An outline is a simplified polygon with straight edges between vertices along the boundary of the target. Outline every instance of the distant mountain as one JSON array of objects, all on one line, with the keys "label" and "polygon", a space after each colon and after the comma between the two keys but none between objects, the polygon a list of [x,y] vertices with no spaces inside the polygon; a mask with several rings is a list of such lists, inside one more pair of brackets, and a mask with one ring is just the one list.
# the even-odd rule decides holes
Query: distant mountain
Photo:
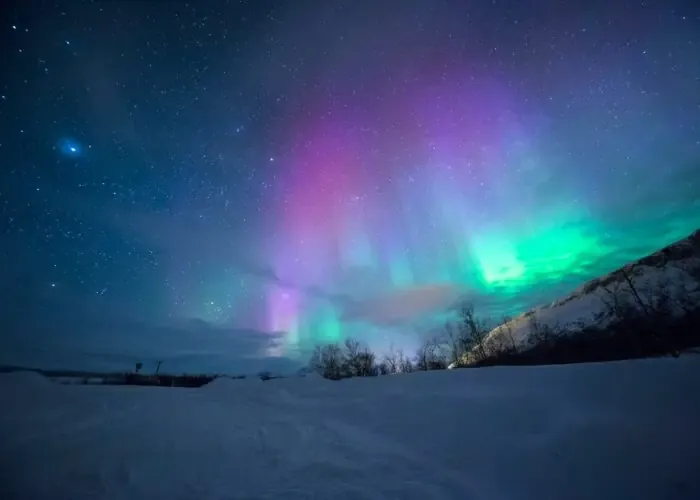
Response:
[{"label": "distant mountain", "polygon": [[591,327],[603,328],[616,318],[612,312],[611,301],[622,301],[629,306],[641,309],[646,307],[655,308],[662,300],[672,315],[680,315],[689,308],[700,308],[700,229],[686,238],[601,277],[591,280],[567,296],[546,305],[531,310],[492,330],[487,337],[486,345],[500,345],[511,342],[517,345],[526,345],[535,329],[546,327],[557,334],[573,334]]}]

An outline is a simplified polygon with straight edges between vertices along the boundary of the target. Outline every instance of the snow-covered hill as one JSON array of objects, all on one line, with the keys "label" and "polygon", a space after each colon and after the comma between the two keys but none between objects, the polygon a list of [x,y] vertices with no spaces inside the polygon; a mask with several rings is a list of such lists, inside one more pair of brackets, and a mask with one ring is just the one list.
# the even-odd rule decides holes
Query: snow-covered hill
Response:
[{"label": "snow-covered hill", "polygon": [[599,364],[527,367],[502,367],[330,381],[298,377],[268,381],[222,379],[200,389],[58,385],[31,372],[0,375],[0,393],[4,409],[0,414],[0,499],[17,499],[188,499],[336,499],[575,500],[662,499],[688,500],[700,498],[700,355],[683,355],[678,359],[651,359]]},{"label": "snow-covered hill", "polygon": [[573,333],[590,326],[603,326],[611,320],[608,304],[613,300],[620,300],[636,308],[639,300],[634,296],[633,288],[643,303],[653,306],[665,295],[671,299],[669,303],[673,313],[683,313],[683,307],[700,306],[700,229],[688,237],[608,274],[588,282],[567,296],[552,303],[531,310],[492,330],[487,341],[487,345],[502,345],[504,340],[508,343],[512,337],[516,344],[522,345],[526,343],[533,329],[538,326],[548,327],[556,332]]}]

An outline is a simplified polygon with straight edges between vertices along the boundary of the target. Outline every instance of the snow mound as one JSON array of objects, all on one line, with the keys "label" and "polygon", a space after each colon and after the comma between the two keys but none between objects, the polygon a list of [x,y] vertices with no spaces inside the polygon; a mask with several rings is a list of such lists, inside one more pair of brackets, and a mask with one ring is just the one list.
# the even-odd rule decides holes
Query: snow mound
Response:
[{"label": "snow mound", "polygon": [[33,371],[18,371],[2,374],[0,374],[0,387],[4,389],[25,390],[33,390],[49,388],[54,385],[52,381],[43,375]]},{"label": "snow mound", "polygon": [[90,386],[60,386],[41,392],[28,385],[23,393],[1,393],[7,411],[0,413],[0,497],[11,499],[112,499],[195,498],[200,500],[229,498],[286,499],[331,498],[335,499],[578,500],[660,499],[693,500],[700,498],[700,356],[686,355],[679,357],[581,365],[471,369],[345,380],[318,384],[297,377],[255,384],[223,379],[213,385],[240,391],[223,391]]}]

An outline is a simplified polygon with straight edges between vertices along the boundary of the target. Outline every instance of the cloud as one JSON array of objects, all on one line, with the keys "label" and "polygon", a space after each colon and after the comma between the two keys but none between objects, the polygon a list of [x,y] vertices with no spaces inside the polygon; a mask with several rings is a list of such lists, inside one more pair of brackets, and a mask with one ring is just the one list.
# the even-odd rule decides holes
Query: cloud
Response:
[{"label": "cloud", "polygon": [[202,320],[175,320],[165,323],[157,323],[125,314],[123,310],[113,304],[108,307],[100,307],[93,303],[86,306],[78,301],[64,300],[38,302],[24,308],[12,318],[3,318],[0,339],[0,364],[15,364],[32,367],[89,370],[130,370],[137,361],[143,362],[146,369],[154,368],[158,360],[163,362],[163,370],[170,372],[202,372],[253,373],[263,370],[290,371],[298,367],[298,361],[275,355],[285,333],[266,332],[223,325],[214,325]]},{"label": "cloud", "polygon": [[378,325],[393,325],[409,323],[433,315],[442,313],[459,299],[463,291],[451,284],[435,284],[402,289],[368,298],[347,303],[343,309],[342,319],[346,321],[364,321]]}]

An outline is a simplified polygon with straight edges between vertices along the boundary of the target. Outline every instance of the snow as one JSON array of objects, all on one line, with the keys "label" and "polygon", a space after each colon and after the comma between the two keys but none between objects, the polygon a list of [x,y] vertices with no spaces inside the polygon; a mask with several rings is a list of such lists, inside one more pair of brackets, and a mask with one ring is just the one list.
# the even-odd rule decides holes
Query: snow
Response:
[{"label": "snow", "polygon": [[242,378],[234,378],[226,376],[220,376],[203,386],[203,390],[210,391],[234,391],[244,384],[251,384],[255,386],[261,385],[263,382],[259,377],[253,376]]},{"label": "snow", "polygon": [[[487,344],[493,343],[499,346],[498,338],[504,335],[510,335],[517,345],[525,345],[530,335],[533,318],[540,325],[571,334],[580,331],[582,327],[596,325],[602,327],[612,318],[597,321],[595,317],[606,309],[605,302],[610,300],[609,294],[601,285],[590,286],[596,281],[605,283],[607,276],[586,284],[567,296],[548,305],[536,308],[526,314],[518,316],[505,325],[498,326],[489,333]],[[700,303],[700,285],[687,269],[700,266],[700,261],[696,256],[679,261],[675,261],[660,267],[636,264],[628,267],[631,281],[637,292],[645,303],[653,303],[654,295],[662,286],[671,300],[671,305],[686,301]],[[608,290],[616,293],[618,297],[632,305],[636,303],[628,283],[619,278],[606,285]],[[684,314],[682,309],[672,310],[673,314]]]},{"label": "snow", "polygon": [[51,385],[51,381],[39,373],[32,371],[18,371],[0,375],[0,389],[3,393],[7,390],[13,390],[18,387],[28,390],[35,391],[39,391],[44,389]]},{"label": "snow", "polygon": [[322,382],[326,381],[319,373],[315,372],[310,372],[302,376],[308,381],[318,382]]},{"label": "snow", "polygon": [[462,500],[698,499],[700,490],[700,356],[692,355],[670,358],[584,365],[482,368],[321,382],[299,377],[255,383],[222,379],[200,389],[52,384],[31,374],[0,375],[0,395],[5,410],[0,413],[0,498],[7,499],[259,499],[458,499]]}]

